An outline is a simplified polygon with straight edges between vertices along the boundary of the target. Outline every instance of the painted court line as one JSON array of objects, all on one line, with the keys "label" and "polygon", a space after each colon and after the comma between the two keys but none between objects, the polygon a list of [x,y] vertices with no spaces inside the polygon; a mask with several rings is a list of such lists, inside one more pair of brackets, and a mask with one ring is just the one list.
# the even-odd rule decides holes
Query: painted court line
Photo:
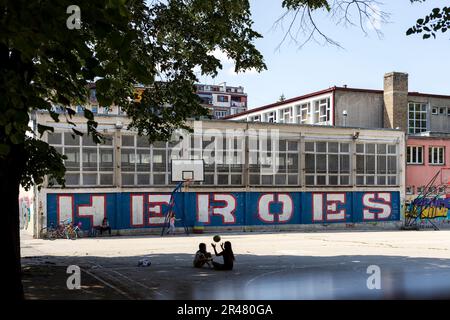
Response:
[{"label": "painted court line", "polygon": [[108,282],[104,280],[92,273],[87,270],[83,269],[80,269],[84,272],[88,274],[96,279],[107,286],[111,288],[120,294],[126,297],[130,300],[134,299],[133,298],[125,292],[116,287]]},{"label": "painted court line", "polygon": [[[112,269],[108,269],[111,272],[113,272],[117,274],[128,281],[140,286],[144,288],[145,289],[149,290],[162,297],[166,296],[160,292],[157,291],[153,288],[147,286],[125,275],[121,273],[116,270]],[[100,269],[107,273],[107,269],[100,265],[98,264],[93,264],[96,266]]]}]

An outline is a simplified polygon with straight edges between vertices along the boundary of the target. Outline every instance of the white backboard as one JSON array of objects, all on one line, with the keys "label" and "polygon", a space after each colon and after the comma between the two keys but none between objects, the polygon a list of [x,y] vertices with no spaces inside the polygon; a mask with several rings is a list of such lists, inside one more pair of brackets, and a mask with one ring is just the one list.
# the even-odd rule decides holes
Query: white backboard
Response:
[{"label": "white backboard", "polygon": [[172,182],[191,181],[204,181],[204,161],[201,159],[197,159],[193,160],[189,159],[181,159],[177,160],[171,160],[171,168]]}]

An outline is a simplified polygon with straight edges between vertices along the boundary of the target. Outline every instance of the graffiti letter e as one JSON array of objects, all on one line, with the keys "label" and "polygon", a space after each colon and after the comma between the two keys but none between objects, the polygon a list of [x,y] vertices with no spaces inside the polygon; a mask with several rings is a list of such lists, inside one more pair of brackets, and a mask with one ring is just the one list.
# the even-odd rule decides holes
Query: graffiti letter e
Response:
[{"label": "graffiti letter e", "polygon": [[75,265],[69,265],[67,269],[66,274],[71,274],[68,278],[66,282],[67,287],[69,290],[80,289],[81,287],[80,282],[81,284],[81,278],[80,267]]},{"label": "graffiti letter e", "polygon": [[72,14],[67,18],[66,22],[66,25],[69,30],[77,29],[81,29],[81,11],[79,6],[75,5],[70,5],[69,7],[68,5],[66,12],[68,14]]},{"label": "graffiti letter e", "polygon": [[372,274],[368,278],[366,283],[369,290],[371,290],[375,289],[380,290],[381,288],[381,271],[379,266],[375,265],[371,265],[367,267],[367,274]]}]

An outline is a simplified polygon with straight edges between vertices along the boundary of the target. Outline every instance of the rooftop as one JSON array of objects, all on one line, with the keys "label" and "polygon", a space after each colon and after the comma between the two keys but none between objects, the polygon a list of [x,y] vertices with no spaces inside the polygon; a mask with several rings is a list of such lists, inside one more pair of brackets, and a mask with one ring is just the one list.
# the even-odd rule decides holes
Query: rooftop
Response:
[{"label": "rooftop", "polygon": [[[371,89],[355,88],[334,86],[327,89],[322,90],[299,96],[282,101],[251,109],[245,111],[240,113],[224,117],[223,119],[232,119],[236,117],[271,108],[284,105],[302,100],[316,96],[337,91],[357,92],[372,93],[378,94],[382,94],[385,92],[382,90]],[[450,99],[450,95],[444,95],[434,94],[415,92],[408,92],[408,95],[412,96],[425,97],[430,97],[439,98]]]}]

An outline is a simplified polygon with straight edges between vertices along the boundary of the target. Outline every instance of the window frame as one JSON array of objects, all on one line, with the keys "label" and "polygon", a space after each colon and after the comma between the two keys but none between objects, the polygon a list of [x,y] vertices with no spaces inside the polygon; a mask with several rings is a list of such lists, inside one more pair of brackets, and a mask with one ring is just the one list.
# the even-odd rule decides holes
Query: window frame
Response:
[{"label": "window frame", "polygon": [[[427,131],[428,125],[428,120],[427,111],[428,107],[427,103],[417,102],[408,102],[407,120],[408,128],[408,134],[415,134]],[[425,127],[422,126],[422,122],[425,122]],[[418,105],[420,106],[418,111],[416,110]],[[411,120],[411,113],[413,114],[413,118]],[[411,126],[411,121],[413,121],[413,126]],[[421,125],[417,125],[418,122]]]},{"label": "window frame", "polygon": [[[409,165],[424,165],[424,150],[425,150],[424,146],[414,145],[409,145],[408,147],[407,145],[406,156],[406,163]],[[422,151],[420,155],[421,155],[421,162],[417,161],[413,162],[412,159],[413,159],[412,152],[413,149],[416,149],[415,155],[416,153],[416,159],[420,158],[419,157],[419,155],[418,150],[421,149]],[[411,152],[408,152],[408,149],[411,149]],[[409,160],[408,158],[409,155]]]},{"label": "window frame", "polygon": [[[304,181],[305,187],[352,186],[352,166],[351,141],[314,140],[306,140],[304,153],[305,155]],[[326,167],[325,172],[318,172],[317,166],[318,162],[318,155],[325,156],[326,160],[325,168]],[[306,156],[314,154],[314,167],[313,172],[307,172]],[[337,157],[337,172],[330,172],[330,157],[332,156]],[[348,172],[343,172],[341,166],[341,156],[348,156]],[[326,143],[325,151],[318,151],[317,143]],[[329,145],[332,143],[337,143],[337,151],[330,151]],[[337,177],[337,184],[331,184],[330,182],[330,177]],[[305,147],[307,143],[313,143],[313,150],[309,150]],[[321,178],[325,176],[325,181],[323,184],[318,182],[318,178]],[[348,151],[342,151],[342,145],[348,145]],[[342,179],[347,177],[349,183],[341,183]],[[313,179],[313,184],[307,181],[311,178]]]},{"label": "window frame", "polygon": [[[379,186],[394,187],[400,185],[400,167],[398,159],[399,159],[399,149],[397,144],[382,142],[375,142],[365,142],[357,143],[355,152],[356,156],[355,170],[356,186]],[[396,160],[395,165],[395,173],[389,173],[389,161],[391,156]],[[373,157],[373,173],[367,172],[367,167],[368,157]],[[385,157],[385,166],[384,173],[379,172],[380,157]],[[358,172],[358,156],[363,157],[363,172]],[[385,152],[379,152],[379,146],[385,145]],[[374,145],[373,153],[368,149],[368,145]],[[395,178],[395,184],[389,184],[390,178]],[[363,145],[363,151],[358,151],[358,145]],[[390,151],[391,146],[395,146],[395,152]],[[363,183],[358,183],[358,178],[363,178]],[[384,184],[379,182],[380,178],[384,178]],[[373,176],[373,183],[368,183],[368,180],[372,178]]]},{"label": "window frame", "polygon": [[[78,184],[65,183],[67,187],[110,187],[115,185],[115,172],[114,167],[115,163],[114,140],[113,135],[108,135],[108,139],[111,139],[111,143],[106,144],[84,143],[84,139],[93,139],[85,133],[83,137],[77,136],[78,141],[74,144],[68,144],[66,137],[72,133],[70,131],[58,130],[52,134],[61,134],[61,143],[49,143],[49,137],[50,133],[47,134],[47,138],[46,140],[50,145],[60,150],[63,155],[67,154],[66,150],[71,149],[78,150],[77,154],[78,160],[78,170],[74,170],[76,167],[67,167],[67,160],[63,161],[67,169],[65,175],[78,176]],[[107,150],[111,152],[112,156],[112,164],[109,171],[101,166],[102,155],[101,150]],[[94,184],[86,184],[85,181],[88,175],[96,175],[95,182]],[[104,175],[111,175],[111,183],[105,184],[101,184],[102,178]],[[93,155],[95,155],[95,167],[85,167],[85,162],[93,162],[91,160]],[[85,150],[95,150],[95,152],[86,153]],[[85,155],[90,155],[86,158],[90,161],[85,161]],[[92,168],[92,170],[88,170],[87,168]],[[54,186],[59,187],[56,183]]]},{"label": "window frame", "polygon": [[[445,146],[429,146],[428,149],[428,162],[430,165],[439,166],[444,166],[446,161],[445,156]],[[437,159],[442,158],[442,162],[436,162],[435,155],[434,151],[437,150]]]}]

